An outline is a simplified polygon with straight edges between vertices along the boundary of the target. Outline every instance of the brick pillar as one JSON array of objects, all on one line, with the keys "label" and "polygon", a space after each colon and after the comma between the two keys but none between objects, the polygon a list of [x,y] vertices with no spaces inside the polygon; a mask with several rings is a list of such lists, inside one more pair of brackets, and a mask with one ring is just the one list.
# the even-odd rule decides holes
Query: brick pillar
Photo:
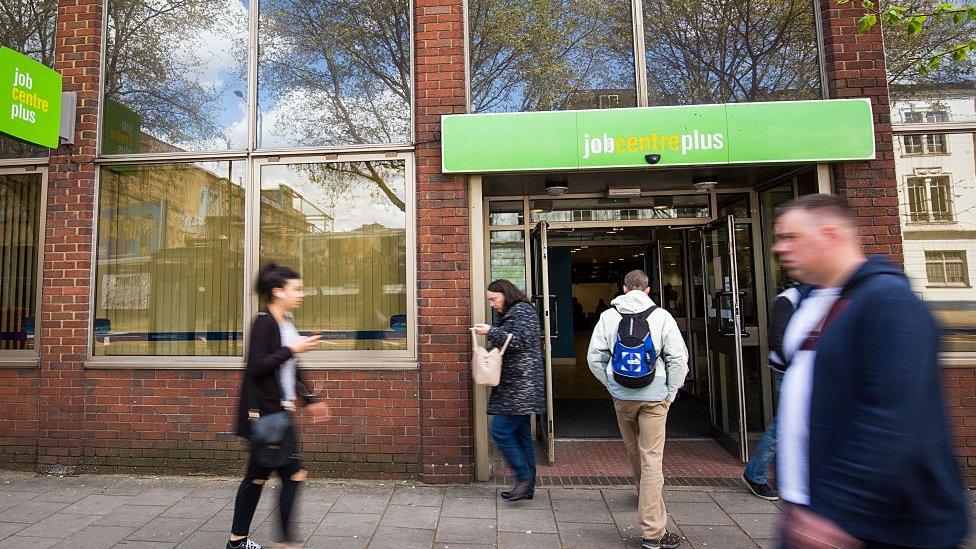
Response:
[{"label": "brick pillar", "polygon": [[868,33],[860,36],[856,32],[856,21],[864,12],[857,2],[839,8],[834,0],[823,0],[820,14],[823,21],[827,87],[831,98],[867,97],[871,100],[875,127],[876,159],[872,161],[839,163],[834,165],[835,190],[846,197],[860,219],[860,232],[866,252],[888,254],[895,262],[904,263],[899,214],[899,202],[893,150],[887,77],[881,26],[877,25]]},{"label": "brick pillar", "polygon": [[466,112],[464,60],[463,0],[415,0],[415,39],[417,215],[420,385],[421,479],[426,482],[470,482],[473,477],[473,432],[469,369],[470,277],[467,196],[466,177],[441,175],[440,138],[440,115]]},{"label": "brick pillar", "polygon": [[60,0],[58,10],[54,67],[63,77],[64,90],[78,92],[78,102],[75,144],[51,151],[45,226],[40,343],[38,450],[38,467],[43,470],[78,464],[81,460],[83,445],[81,436],[84,410],[84,373],[82,367],[88,339],[92,253],[96,133],[102,8],[100,0]]}]

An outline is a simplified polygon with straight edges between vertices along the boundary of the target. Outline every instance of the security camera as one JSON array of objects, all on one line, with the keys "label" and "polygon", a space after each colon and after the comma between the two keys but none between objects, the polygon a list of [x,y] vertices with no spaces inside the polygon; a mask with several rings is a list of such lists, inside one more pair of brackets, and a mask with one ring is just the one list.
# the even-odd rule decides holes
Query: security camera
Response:
[{"label": "security camera", "polygon": [[661,159],[661,155],[659,154],[648,154],[644,157],[647,163],[653,165],[658,163]]}]

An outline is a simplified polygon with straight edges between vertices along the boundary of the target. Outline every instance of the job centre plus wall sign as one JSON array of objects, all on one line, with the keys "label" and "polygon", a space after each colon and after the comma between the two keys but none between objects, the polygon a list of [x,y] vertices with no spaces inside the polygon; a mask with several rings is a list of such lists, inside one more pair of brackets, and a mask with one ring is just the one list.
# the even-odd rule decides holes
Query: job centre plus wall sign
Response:
[{"label": "job centre plus wall sign", "polygon": [[51,148],[57,148],[59,138],[62,92],[62,79],[59,73],[28,57],[6,47],[0,47],[0,131],[27,142]]},{"label": "job centre plus wall sign", "polygon": [[796,101],[523,113],[448,115],[443,117],[442,170],[446,173],[476,173],[587,169],[719,164],[833,161],[873,159],[875,155],[873,119],[870,102],[866,99]]}]

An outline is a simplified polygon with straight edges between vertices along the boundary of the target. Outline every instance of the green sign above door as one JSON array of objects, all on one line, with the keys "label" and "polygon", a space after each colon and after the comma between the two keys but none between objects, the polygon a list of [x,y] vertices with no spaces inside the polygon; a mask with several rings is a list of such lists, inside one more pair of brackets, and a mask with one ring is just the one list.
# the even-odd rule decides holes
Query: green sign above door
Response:
[{"label": "green sign above door", "polygon": [[52,69],[28,57],[6,47],[0,47],[0,131],[27,142],[51,148],[58,147],[61,111],[62,81],[61,75]]},{"label": "green sign above door", "polygon": [[825,100],[544,112],[456,115],[442,116],[442,172],[447,173],[471,173],[566,170],[750,163],[817,162],[873,159],[875,155],[873,118],[869,99]]}]

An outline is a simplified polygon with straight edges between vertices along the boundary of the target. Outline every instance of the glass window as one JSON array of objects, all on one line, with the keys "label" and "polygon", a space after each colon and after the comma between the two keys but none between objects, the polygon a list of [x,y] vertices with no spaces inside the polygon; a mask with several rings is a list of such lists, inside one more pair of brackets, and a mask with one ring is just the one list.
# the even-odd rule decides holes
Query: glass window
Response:
[{"label": "glass window", "polygon": [[[26,55],[39,62],[50,67],[54,65],[55,30],[58,4],[57,0],[0,0],[0,45],[4,46]],[[0,159],[38,157],[47,157],[47,149],[29,144],[0,134]]]},{"label": "glass window", "polygon": [[542,220],[553,222],[588,221],[619,221],[662,220],[696,218],[708,218],[710,209],[708,195],[678,195],[647,197],[583,199],[545,200],[532,200],[531,205],[531,222],[535,223]]},{"label": "glass window", "polygon": [[260,0],[259,97],[259,146],[265,148],[332,146],[359,144],[405,143],[410,141],[411,102],[410,7],[408,0]]},{"label": "glass window", "polygon": [[643,10],[648,89],[648,104],[653,105],[672,105],[810,99],[821,98],[814,4],[808,0],[718,0],[710,2],[643,2]]},{"label": "glass window", "polygon": [[523,201],[489,201],[489,224],[494,226],[499,225],[521,225],[524,221]]},{"label": "glass window", "polygon": [[526,290],[526,260],[524,235],[523,231],[491,231],[490,236],[490,280],[505,279],[510,281],[522,290]]},{"label": "glass window", "polygon": [[908,209],[909,220],[914,223],[937,222],[953,221],[951,188],[950,175],[933,176],[912,176],[907,179]]},{"label": "glass window", "polygon": [[42,186],[42,176],[38,173],[0,173],[0,350],[24,350],[35,349],[38,274],[37,270],[38,256],[41,251],[39,244],[40,207]]},{"label": "glass window", "polygon": [[165,355],[188,356],[211,355],[241,355],[243,350],[244,162],[182,163],[102,166],[99,181],[97,255],[95,282],[94,355]]},{"label": "glass window", "polygon": [[925,256],[927,280],[930,286],[968,286],[968,271],[965,251],[926,251]]},{"label": "glass window", "polygon": [[909,155],[944,154],[947,152],[947,134],[918,134],[916,135],[905,135],[901,137],[904,143],[904,154]]},{"label": "glass window", "polygon": [[105,48],[104,100],[101,129],[101,154],[154,153],[245,149],[247,142],[246,96],[247,35],[248,22],[247,3],[236,0],[162,0],[155,2],[140,0],[108,0]]},{"label": "glass window", "polygon": [[472,112],[510,112],[627,107],[636,105],[636,94],[631,1],[625,0],[595,0],[526,2],[519,0],[468,0],[470,84]]},{"label": "glass window", "polygon": [[302,274],[306,296],[303,305],[295,314],[296,327],[304,334],[319,333],[323,336],[318,349],[322,351],[345,350],[406,350],[408,346],[407,329],[410,318],[408,309],[407,244],[407,173],[405,160],[340,162],[261,165],[260,172],[261,205],[260,210],[260,262],[272,261],[292,267]]}]

